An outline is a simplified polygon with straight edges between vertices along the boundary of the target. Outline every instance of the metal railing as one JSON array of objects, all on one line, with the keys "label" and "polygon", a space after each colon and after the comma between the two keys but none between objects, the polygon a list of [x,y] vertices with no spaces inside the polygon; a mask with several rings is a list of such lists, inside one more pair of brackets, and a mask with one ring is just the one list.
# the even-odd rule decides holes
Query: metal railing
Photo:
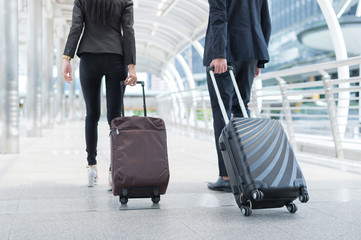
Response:
[{"label": "metal railing", "polygon": [[[349,150],[361,153],[361,107],[360,102],[361,82],[360,71],[361,57],[355,57],[347,60],[328,62],[267,73],[263,74],[254,81],[251,100],[249,104],[252,117],[279,119],[283,125],[294,148],[304,152],[307,145],[318,149],[318,153],[323,153],[340,158],[355,158],[355,153],[350,154]],[[207,87],[193,89],[169,94],[157,97],[157,114],[165,119],[168,124],[173,124],[179,127],[189,128],[212,134],[213,130],[210,102]],[[358,76],[345,79],[337,79],[337,72],[340,67],[348,67],[353,73],[357,72]]]}]

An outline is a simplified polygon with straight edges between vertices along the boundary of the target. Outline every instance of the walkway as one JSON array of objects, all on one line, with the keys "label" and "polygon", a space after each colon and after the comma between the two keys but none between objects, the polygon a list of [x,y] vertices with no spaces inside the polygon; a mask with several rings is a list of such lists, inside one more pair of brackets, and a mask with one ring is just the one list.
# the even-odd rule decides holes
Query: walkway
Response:
[{"label": "walkway", "polygon": [[121,206],[116,197],[106,191],[106,172],[109,159],[108,130],[104,120],[100,125],[99,159],[100,183],[94,188],[86,188],[86,170],[82,122],[71,122],[58,126],[52,130],[45,130],[43,138],[21,138],[21,153],[16,155],[0,155],[0,239],[62,239],[127,239],[167,239],[214,239],[218,240],[229,239],[304,239],[361,239],[361,168],[356,164],[342,165],[337,162],[333,162],[299,153],[298,158],[308,184],[310,195],[310,202],[302,204],[297,201],[299,209],[297,213],[291,214],[285,209],[254,210],[250,217],[244,217],[236,205],[232,194],[208,191],[205,182],[215,180],[217,175],[216,157],[212,139],[208,136],[190,136],[177,129],[168,129],[171,178],[167,194],[161,197],[160,205],[153,205],[150,199],[130,199],[127,206]]}]

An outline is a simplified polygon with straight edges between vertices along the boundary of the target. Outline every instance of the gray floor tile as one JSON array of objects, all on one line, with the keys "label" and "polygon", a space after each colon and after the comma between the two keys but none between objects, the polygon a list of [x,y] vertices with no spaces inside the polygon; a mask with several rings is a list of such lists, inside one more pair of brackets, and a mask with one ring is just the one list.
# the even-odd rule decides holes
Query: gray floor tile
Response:
[{"label": "gray floor tile", "polygon": [[0,200],[0,216],[3,215],[15,214],[17,211],[19,203],[19,200]]},{"label": "gray floor tile", "polygon": [[5,215],[0,214],[0,239],[8,239],[10,235],[11,227],[13,223],[14,215],[5,214]]}]

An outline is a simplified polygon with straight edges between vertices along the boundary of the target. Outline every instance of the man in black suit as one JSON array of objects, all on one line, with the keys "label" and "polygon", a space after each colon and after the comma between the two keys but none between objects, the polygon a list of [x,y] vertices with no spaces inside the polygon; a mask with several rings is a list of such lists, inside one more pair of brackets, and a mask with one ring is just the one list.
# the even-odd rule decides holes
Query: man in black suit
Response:
[{"label": "man in black suit", "polygon": [[[247,105],[250,99],[250,92],[254,77],[259,75],[260,71],[269,60],[268,47],[271,31],[271,23],[267,0],[208,0],[210,9],[209,14],[209,20],[206,37],[203,62],[204,66],[213,66],[217,84],[229,118],[233,115],[237,117],[242,117],[243,115],[237,100],[231,79],[227,72],[227,64],[233,66],[237,83],[249,116],[249,111]],[[209,183],[208,188],[212,190],[225,191],[231,191],[228,175],[223,160],[218,144],[218,140],[225,123],[221,113],[212,82],[207,72],[207,81],[211,102],[214,124],[214,132],[218,158],[219,174],[218,180],[214,183]]]}]

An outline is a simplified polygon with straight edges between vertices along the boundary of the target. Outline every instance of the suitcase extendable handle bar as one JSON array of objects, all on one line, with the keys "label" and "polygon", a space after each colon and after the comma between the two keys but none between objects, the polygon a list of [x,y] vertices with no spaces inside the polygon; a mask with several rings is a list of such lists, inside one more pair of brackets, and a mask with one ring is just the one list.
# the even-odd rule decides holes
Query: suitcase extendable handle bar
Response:
[{"label": "suitcase extendable handle bar", "polygon": [[[219,90],[215,77],[214,72],[214,67],[212,66],[207,67],[207,69],[209,73],[214,87],[218,101],[220,108],[226,125],[229,121],[229,119],[221,96]],[[233,68],[232,66],[228,66],[227,69],[231,77],[240,106],[244,117],[246,118],[250,117],[248,115],[243,101],[234,75]]]},{"label": "suitcase extendable handle bar", "polygon": [[[145,85],[144,81],[137,81],[136,84],[140,84],[142,87],[143,103],[144,114],[145,118],[147,116],[146,105],[145,95],[145,91],[144,87]],[[120,86],[121,84],[121,91],[122,95],[121,98],[122,96],[121,103],[121,116],[125,117],[124,110],[124,92],[125,94],[124,85],[124,81],[121,81]]]},{"label": "suitcase extendable handle bar", "polygon": [[[207,69],[208,73],[210,71],[214,71],[214,66],[208,66]],[[233,67],[231,66],[227,66],[227,71],[228,71],[232,70],[233,72]]]}]

